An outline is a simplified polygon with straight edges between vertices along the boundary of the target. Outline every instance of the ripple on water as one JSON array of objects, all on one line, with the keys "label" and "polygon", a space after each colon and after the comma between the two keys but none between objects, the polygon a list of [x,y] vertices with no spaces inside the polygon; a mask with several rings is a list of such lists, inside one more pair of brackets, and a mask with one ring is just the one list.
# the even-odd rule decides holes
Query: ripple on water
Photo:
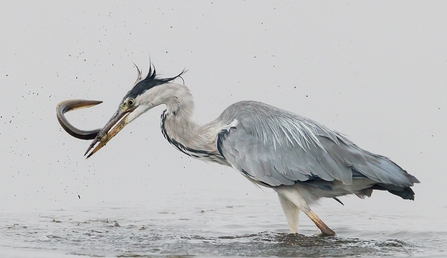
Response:
[{"label": "ripple on water", "polygon": [[[39,216],[37,221],[26,219],[10,221],[4,228],[10,242],[0,241],[0,247],[29,250],[32,248],[51,251],[55,250],[64,251],[67,255],[138,257],[163,256],[254,256],[263,257],[267,256],[286,257],[335,257],[358,256],[368,257],[391,256],[421,256],[430,254],[430,245],[439,250],[435,255],[442,253],[441,247],[445,245],[445,241],[440,238],[439,232],[413,232],[403,231],[392,234],[388,231],[385,235],[391,239],[374,237],[379,231],[362,231],[365,235],[360,238],[306,236],[299,234],[290,234],[274,232],[262,232],[254,234],[238,233],[234,236],[229,233],[217,233],[213,230],[206,230],[193,220],[188,224],[164,216],[151,220],[135,215],[131,219],[116,215],[112,219],[104,218],[95,218],[58,214],[60,215]],[[340,231],[342,235],[352,234],[351,230],[347,228]]]},{"label": "ripple on water", "polygon": [[206,239],[207,243],[191,245],[189,252],[195,251],[198,254],[213,250],[213,254],[233,256],[237,255],[252,256],[267,256],[290,257],[321,257],[360,256],[372,255],[376,256],[383,255],[407,255],[413,251],[414,247],[410,244],[397,240],[378,241],[336,237],[327,237],[307,236],[296,234],[273,233],[263,232],[262,233],[236,236],[223,236],[212,239]]},{"label": "ripple on water", "polygon": [[127,236],[123,236],[123,232],[104,232],[95,236],[89,235],[90,241],[84,241],[92,246],[84,246],[83,252],[76,251],[70,254],[97,255],[99,246],[104,250],[112,251],[117,255],[122,257],[164,255],[174,255],[187,256],[191,255],[204,256],[266,256],[289,257],[332,257],[355,256],[407,256],[418,250],[413,244],[394,239],[384,241],[368,240],[353,238],[304,236],[297,234],[272,233],[264,232],[252,234],[232,236],[207,237],[199,235],[182,235],[158,233],[153,231],[145,232],[128,232]]}]

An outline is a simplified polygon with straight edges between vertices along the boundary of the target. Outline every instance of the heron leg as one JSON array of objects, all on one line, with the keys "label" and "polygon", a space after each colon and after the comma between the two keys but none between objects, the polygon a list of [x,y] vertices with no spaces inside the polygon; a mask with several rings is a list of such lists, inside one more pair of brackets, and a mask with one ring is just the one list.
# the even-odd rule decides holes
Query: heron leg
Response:
[{"label": "heron leg", "polygon": [[278,193],[279,200],[282,208],[287,220],[289,225],[289,229],[290,233],[298,233],[299,219],[299,213],[300,209],[292,202],[280,194]]},{"label": "heron leg", "polygon": [[[277,187],[275,190],[280,197],[280,201],[292,232],[292,227],[290,224],[289,216],[291,217],[286,210],[286,209],[290,210],[288,202],[293,204],[300,210],[304,212],[315,224],[319,228],[321,232],[320,236],[334,236],[335,232],[328,227],[310,208],[308,204],[305,200],[297,187],[281,186],[283,187]],[[296,230],[298,229],[298,226],[295,226]],[[296,212],[296,216],[298,216],[298,212]],[[296,219],[296,223],[298,223],[298,219]],[[288,212],[292,214],[294,213]]]},{"label": "heron leg", "polygon": [[320,230],[321,232],[320,236],[334,236],[336,235],[335,232],[328,227],[313,211],[309,209],[308,211],[305,211],[305,213],[315,224]]}]

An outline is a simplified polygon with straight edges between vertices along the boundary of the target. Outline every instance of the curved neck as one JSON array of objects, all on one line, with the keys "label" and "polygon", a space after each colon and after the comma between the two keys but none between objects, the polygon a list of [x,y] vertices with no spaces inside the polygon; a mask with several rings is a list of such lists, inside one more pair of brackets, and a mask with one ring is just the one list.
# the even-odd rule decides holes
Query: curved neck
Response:
[{"label": "curved neck", "polygon": [[222,129],[222,125],[216,121],[203,125],[199,125],[193,118],[194,101],[192,96],[186,86],[175,84],[169,86],[176,89],[172,91],[171,96],[165,102],[167,108],[163,113],[161,117],[161,129],[164,136],[171,144],[184,153],[193,157],[210,161],[218,162],[222,164],[229,165],[217,150],[217,137]]}]

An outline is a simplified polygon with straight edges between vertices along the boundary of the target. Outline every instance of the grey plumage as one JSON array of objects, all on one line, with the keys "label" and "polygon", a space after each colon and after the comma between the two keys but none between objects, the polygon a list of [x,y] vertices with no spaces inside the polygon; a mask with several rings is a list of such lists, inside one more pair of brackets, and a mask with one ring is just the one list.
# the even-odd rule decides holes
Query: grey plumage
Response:
[{"label": "grey plumage", "polygon": [[[303,182],[307,185],[313,185],[329,192],[323,197],[333,197],[334,193],[330,193],[333,183],[340,182],[344,185],[344,190],[335,194],[335,196],[352,193],[361,194],[376,184],[385,190],[391,190],[393,194],[401,196],[400,192],[409,191],[408,187],[419,181],[393,162],[387,158],[361,149],[340,133],[333,131],[314,121],[287,111],[263,103],[252,101],[242,101],[234,104],[227,108],[218,119],[230,123],[235,120],[239,121],[237,125],[231,128],[219,144],[222,155],[235,167],[253,180],[272,187],[284,185],[292,185]],[[350,188],[353,180],[361,180],[365,183],[363,189],[354,189]],[[413,199],[414,195],[403,196],[407,199]]]}]

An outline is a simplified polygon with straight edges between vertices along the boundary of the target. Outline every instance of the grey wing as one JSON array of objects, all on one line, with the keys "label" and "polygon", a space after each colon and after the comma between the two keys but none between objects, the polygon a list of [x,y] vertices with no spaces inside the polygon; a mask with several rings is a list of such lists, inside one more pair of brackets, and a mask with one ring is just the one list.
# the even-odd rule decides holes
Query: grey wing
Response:
[{"label": "grey wing", "polygon": [[262,103],[250,101],[245,101],[231,105],[219,118],[226,122],[237,121],[235,125],[219,135],[218,142],[218,148],[221,153],[230,164],[252,180],[268,186],[293,185],[298,181],[302,182],[311,180],[340,181],[349,186],[354,178],[369,178],[381,184],[392,185],[405,188],[419,181],[387,158],[361,149],[339,133],[330,130],[320,124],[287,111],[276,108]]}]

